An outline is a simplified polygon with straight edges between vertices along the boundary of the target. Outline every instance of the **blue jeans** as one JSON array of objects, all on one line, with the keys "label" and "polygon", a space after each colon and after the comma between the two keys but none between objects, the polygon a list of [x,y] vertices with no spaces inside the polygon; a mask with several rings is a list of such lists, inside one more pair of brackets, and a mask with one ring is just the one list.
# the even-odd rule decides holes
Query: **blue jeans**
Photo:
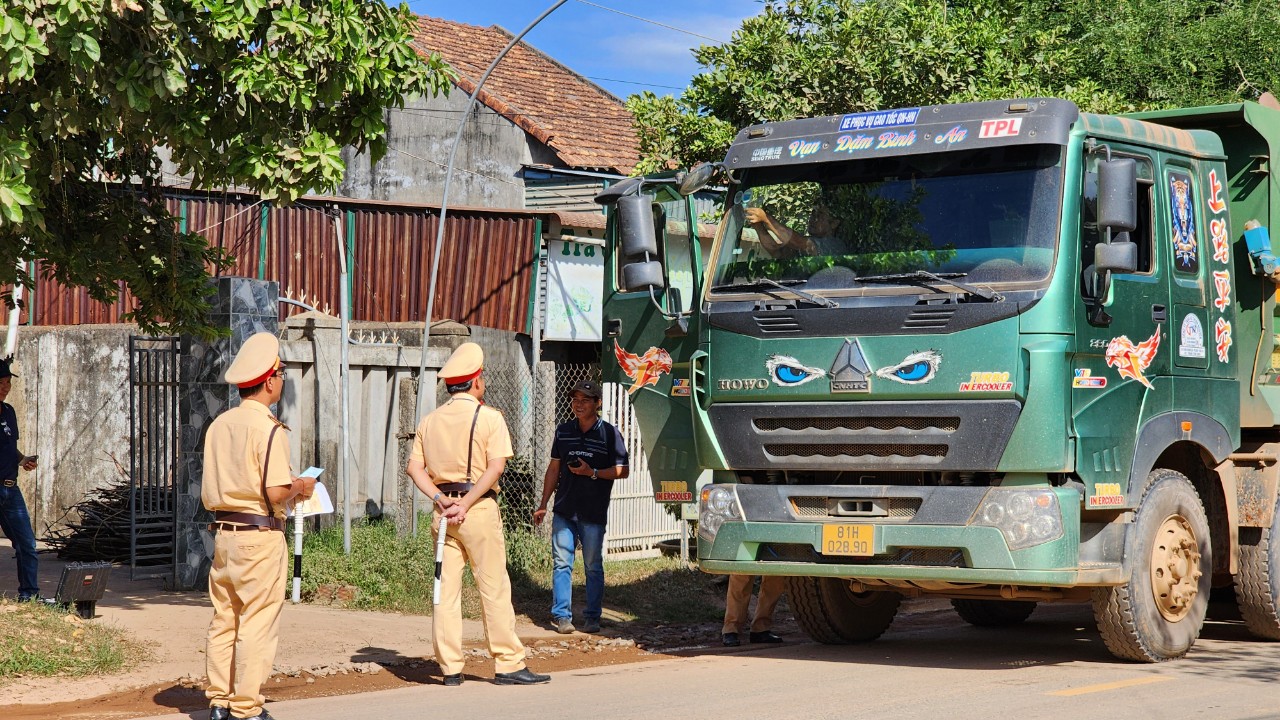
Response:
[{"label": "blue jeans", "polygon": [[27,508],[19,487],[4,487],[0,484],[0,529],[11,542],[17,554],[19,587],[18,596],[20,600],[27,600],[38,595],[37,573],[38,563],[35,538]]},{"label": "blue jeans", "polygon": [[572,617],[572,573],[576,543],[581,543],[586,580],[586,606],[583,612],[584,619],[598,621],[601,617],[604,587],[604,573],[602,560],[605,525],[582,522],[576,519],[568,519],[553,513],[552,538],[553,562],[553,595],[552,616],[557,619]]}]

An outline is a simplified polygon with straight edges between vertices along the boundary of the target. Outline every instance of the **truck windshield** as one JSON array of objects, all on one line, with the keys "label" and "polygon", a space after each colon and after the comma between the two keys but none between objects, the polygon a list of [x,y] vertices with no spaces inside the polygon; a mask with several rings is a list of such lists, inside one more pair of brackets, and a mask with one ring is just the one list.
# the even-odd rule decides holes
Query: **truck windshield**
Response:
[{"label": "truck windshield", "polygon": [[928,293],[917,282],[892,282],[894,276],[921,278],[921,271],[981,286],[998,283],[1044,283],[1052,268],[1062,194],[1064,148],[1056,145],[1023,145],[844,162],[772,167],[745,171],[731,198],[711,285],[712,295],[739,292],[761,278],[792,282],[810,291],[856,289],[861,294],[900,292],[903,285]]}]

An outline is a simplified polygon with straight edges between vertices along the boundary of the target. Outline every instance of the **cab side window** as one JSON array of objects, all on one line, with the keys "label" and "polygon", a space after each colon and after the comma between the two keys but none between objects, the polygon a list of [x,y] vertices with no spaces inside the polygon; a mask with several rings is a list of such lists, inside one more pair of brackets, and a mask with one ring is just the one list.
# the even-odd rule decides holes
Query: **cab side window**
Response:
[{"label": "cab side window", "polygon": [[[1115,157],[1132,157],[1137,161],[1138,169],[1137,208],[1137,227],[1129,233],[1113,233],[1113,240],[1128,240],[1137,244],[1138,254],[1137,268],[1133,274],[1150,276],[1154,271],[1154,241],[1153,223],[1155,196],[1156,196],[1151,159],[1117,152]],[[1081,264],[1082,268],[1081,286],[1084,297],[1096,297],[1096,277],[1093,271],[1093,261],[1096,246],[1105,240],[1105,232],[1100,231],[1097,224],[1097,182],[1096,165],[1101,156],[1095,155],[1090,158],[1089,169],[1085,176],[1081,230],[1082,242]]]}]

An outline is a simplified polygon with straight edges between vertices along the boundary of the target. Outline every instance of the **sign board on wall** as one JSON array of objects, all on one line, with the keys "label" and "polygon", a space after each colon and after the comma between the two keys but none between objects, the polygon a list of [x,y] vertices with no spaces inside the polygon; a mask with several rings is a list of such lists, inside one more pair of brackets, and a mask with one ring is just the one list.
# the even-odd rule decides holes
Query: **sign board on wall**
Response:
[{"label": "sign board on wall", "polygon": [[543,322],[543,340],[600,342],[601,338],[601,315],[604,263],[601,240],[567,237],[561,240],[549,240],[546,267],[546,304]]}]

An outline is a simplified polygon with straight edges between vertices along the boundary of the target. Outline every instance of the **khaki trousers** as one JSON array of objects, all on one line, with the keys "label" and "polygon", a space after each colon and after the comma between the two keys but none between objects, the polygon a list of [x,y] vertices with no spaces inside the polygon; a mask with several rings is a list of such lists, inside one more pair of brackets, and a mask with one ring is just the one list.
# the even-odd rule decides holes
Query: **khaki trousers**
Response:
[{"label": "khaki trousers", "polygon": [[206,695],[212,705],[228,705],[233,716],[240,718],[255,717],[261,713],[264,697],[259,690],[271,673],[278,645],[280,613],[284,603],[286,576],[286,546],[283,533],[276,531],[218,531],[215,536],[214,556],[209,576],[209,594],[215,612],[208,630],[206,654],[209,684]]},{"label": "khaki trousers", "polygon": [[[752,586],[755,575],[730,575],[726,603],[726,609],[722,633],[740,633],[746,621],[748,608],[752,593]],[[764,632],[772,629],[774,612],[786,585],[786,579],[782,576],[761,576],[761,585],[754,616],[750,628],[750,632]]]},{"label": "khaki trousers", "polygon": [[[484,498],[471,507],[461,525],[447,525],[442,571],[440,604],[433,609],[433,640],[437,661],[444,674],[457,674],[463,671],[461,592],[464,564],[469,562],[482,600],[483,622],[490,653],[495,661],[495,671],[499,673],[515,672],[524,668],[525,649],[515,631],[515,617],[511,599],[511,586],[506,564],[505,543],[499,509],[495,499]],[[438,532],[438,519],[433,515],[433,538]]]}]

